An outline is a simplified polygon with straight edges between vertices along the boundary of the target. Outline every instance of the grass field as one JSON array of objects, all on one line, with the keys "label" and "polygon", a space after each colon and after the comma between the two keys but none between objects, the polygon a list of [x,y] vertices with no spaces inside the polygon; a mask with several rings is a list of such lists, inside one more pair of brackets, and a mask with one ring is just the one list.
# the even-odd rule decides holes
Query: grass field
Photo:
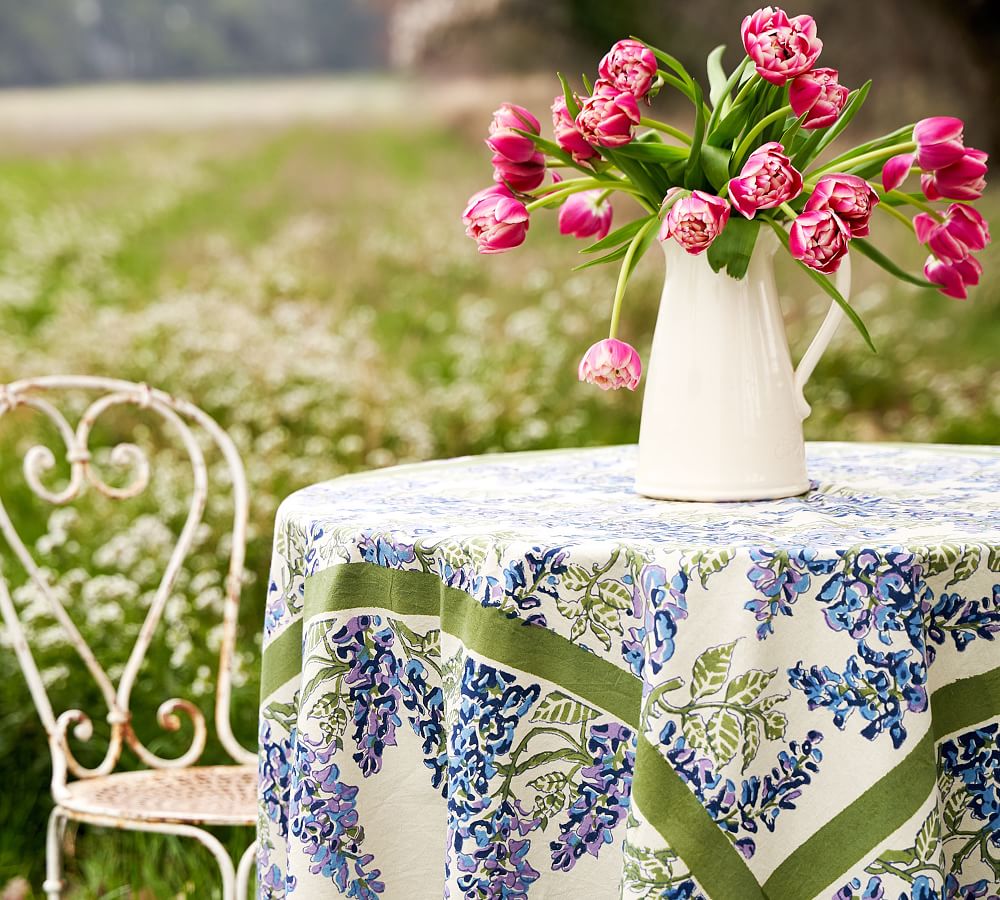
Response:
[{"label": "grass field", "polygon": [[[22,94],[0,98],[0,121],[7,123],[0,158],[0,381],[49,372],[100,373],[147,381],[200,402],[232,432],[247,462],[254,497],[236,724],[245,743],[254,741],[257,650],[273,516],[282,497],[299,486],[344,472],[414,460],[479,452],[634,441],[642,396],[605,394],[575,381],[577,357],[605,332],[615,273],[607,269],[570,273],[578,247],[555,233],[554,213],[538,215],[524,248],[502,257],[478,258],[458,219],[466,197],[489,179],[486,150],[479,141],[502,88],[467,84],[415,116],[402,86],[380,81],[376,114],[363,114],[363,85],[315,82],[300,92],[271,88],[265,116],[254,105],[256,88],[199,89],[131,91],[131,114],[114,92],[60,93],[26,104]],[[892,284],[868,263],[858,262],[856,302],[880,349],[876,357],[844,326],[812,380],[809,438],[1000,443],[1000,284],[993,250],[984,255],[988,280],[966,304]],[[48,770],[42,733],[8,651],[0,659],[0,885],[19,876],[40,885]],[[176,841],[83,831],[72,838],[78,852],[70,862],[74,897],[210,897],[208,854]],[[76,565],[100,570],[100,550],[127,518],[90,502],[83,511],[101,515],[102,529],[49,516],[17,487],[23,439],[0,427],[0,489],[14,489],[14,510],[55,572]],[[181,592],[200,610],[152,654],[150,676],[189,685],[210,660],[205,640],[214,606],[199,572],[212,570],[214,556],[206,544]],[[649,254],[630,290],[621,333],[645,354],[650,341],[662,261]],[[782,274],[789,335],[799,353],[818,324],[826,303],[791,269]],[[924,257],[898,222],[877,219],[876,242],[915,269]],[[51,643],[45,653],[54,692],[64,706],[81,702],[62,645]],[[130,602],[149,589],[137,567],[99,598],[106,605]],[[136,549],[162,552],[147,532],[125,531]],[[150,516],[152,500],[142,500],[130,512]],[[166,693],[138,698],[148,712]]]}]

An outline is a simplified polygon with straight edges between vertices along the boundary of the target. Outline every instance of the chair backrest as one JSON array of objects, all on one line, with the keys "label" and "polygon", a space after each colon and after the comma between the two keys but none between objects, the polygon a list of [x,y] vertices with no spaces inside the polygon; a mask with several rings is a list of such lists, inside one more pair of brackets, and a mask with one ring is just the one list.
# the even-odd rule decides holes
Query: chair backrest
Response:
[{"label": "chair backrest", "polygon": [[[201,710],[189,700],[171,698],[159,706],[156,719],[162,728],[173,731],[180,727],[179,712],[189,716],[194,729],[190,747],[177,758],[164,758],[151,751],[136,734],[131,724],[130,699],[144,659],[203,518],[208,494],[208,467],[193,426],[205,433],[220,451],[230,475],[234,509],[230,558],[225,587],[220,656],[215,692],[215,729],[222,745],[235,762],[252,764],[256,755],[241,746],[232,733],[230,714],[233,658],[245,551],[248,504],[246,478],[241,458],[229,435],[209,416],[194,405],[147,386],[114,379],[86,376],[49,376],[0,385],[0,419],[16,408],[30,408],[54,424],[61,438],[61,452],[69,466],[69,483],[59,491],[51,489],[42,482],[42,475],[56,466],[56,454],[46,446],[33,446],[22,458],[25,483],[38,498],[58,506],[69,505],[89,487],[114,501],[140,496],[150,483],[150,461],[145,451],[133,443],[121,443],[111,449],[109,462],[128,471],[129,479],[123,486],[108,485],[92,463],[91,433],[97,420],[111,409],[132,406],[154,412],[183,448],[192,468],[193,488],[186,518],[120,676],[114,680],[96,657],[53,588],[48,577],[22,539],[0,497],[0,531],[37,590],[44,596],[51,613],[95,682],[106,706],[111,738],[100,764],[90,768],[78,762],[68,743],[69,728],[79,740],[89,741],[93,733],[92,719],[84,710],[72,709],[55,715],[7,583],[0,574],[0,607],[11,641],[47,734],[53,759],[53,788],[56,793],[65,786],[68,772],[82,779],[112,773],[126,745],[147,767],[180,768],[196,763],[206,745],[207,729]],[[81,415],[75,429],[54,403],[55,393],[80,390],[99,393]]]}]

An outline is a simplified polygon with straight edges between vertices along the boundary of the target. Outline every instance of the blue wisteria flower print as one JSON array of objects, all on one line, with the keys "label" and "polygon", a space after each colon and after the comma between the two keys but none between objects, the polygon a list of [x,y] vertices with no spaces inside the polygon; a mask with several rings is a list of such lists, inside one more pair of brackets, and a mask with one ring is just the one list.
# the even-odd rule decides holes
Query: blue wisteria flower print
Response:
[{"label": "blue wisteria flower print", "polygon": [[421,739],[426,764],[432,771],[432,784],[436,787],[442,783],[444,762],[443,743],[443,698],[440,687],[428,682],[428,668],[435,665],[422,638],[401,624],[378,616],[363,615],[350,618],[342,628],[327,631],[324,642],[330,656],[313,680],[319,690],[339,683],[341,694],[328,689],[323,707],[324,722],[336,721],[341,702],[354,727],[353,736],[356,747],[353,757],[365,778],[380,771],[385,749],[397,745],[396,732],[405,713],[411,726]]},{"label": "blue wisteria flower print", "polygon": [[498,773],[498,758],[511,752],[516,728],[540,695],[539,685],[519,686],[514,676],[489,665],[478,665],[471,659],[465,659],[457,701],[449,712],[451,724],[449,743],[448,796],[449,813],[461,822],[491,806],[490,783]]},{"label": "blue wisteria flower print", "polygon": [[296,839],[309,859],[309,872],[332,880],[342,894],[362,900],[374,900],[385,890],[379,870],[373,866],[373,856],[363,852],[361,847],[364,837],[356,807],[358,788],[340,781],[340,769],[333,760],[337,748],[313,743],[307,736],[300,736],[296,744],[296,763],[291,785],[290,836]]},{"label": "blue wisteria flower print", "polygon": [[[538,823],[527,818],[515,802],[505,801],[484,818],[454,828],[450,855],[446,862],[445,896],[468,898],[503,898],[507,900],[527,900],[529,887],[541,876],[532,866],[526,857],[532,843],[526,837]],[[457,885],[457,892],[451,889],[452,881]]]},{"label": "blue wisteria flower print", "polygon": [[266,611],[259,757],[258,893],[262,899],[444,897],[454,900],[519,900],[563,895],[586,900],[736,900],[809,896],[845,900],[1000,900],[1000,479],[1000,450],[812,444],[808,449],[814,488],[805,496],[766,503],[678,504],[647,500],[632,493],[633,447],[511,455],[389,470],[315,486],[288,498],[280,510]]},{"label": "blue wisteria flower print", "polygon": [[915,552],[896,547],[882,554],[870,549],[841,551],[839,563],[813,561],[813,568],[833,573],[822,584],[815,599],[822,605],[824,619],[831,630],[845,633],[855,640],[857,652],[848,657],[840,672],[829,666],[806,666],[801,660],[789,672],[789,684],[805,693],[810,709],[825,708],[833,713],[834,724],[841,729],[856,711],[865,723],[860,733],[870,741],[887,733],[895,747],[901,747],[907,735],[905,715],[926,710],[928,669],[937,657],[937,647],[949,633],[959,653],[975,638],[990,640],[1000,627],[1000,584],[992,586],[991,597],[970,601],[960,594],[943,592],[937,599],[924,574],[928,567]]},{"label": "blue wisteria flower print", "polygon": [[413,545],[402,542],[394,542],[391,535],[375,533],[367,530],[362,535],[358,545],[358,549],[364,561],[387,568],[402,568],[416,559]]},{"label": "blue wisteria flower print", "polygon": [[781,550],[771,551],[761,548],[754,548],[748,553],[754,564],[747,573],[747,577],[760,596],[746,602],[745,608],[753,613],[758,622],[757,637],[762,640],[774,632],[774,621],[779,616],[791,616],[793,606],[801,594],[809,591],[814,576],[827,574],[836,566],[837,560],[820,557],[816,550],[805,548],[789,551]]},{"label": "blue wisteria flower print", "polygon": [[682,570],[669,575],[663,566],[651,565],[642,570],[641,585],[645,609],[643,638],[647,638],[650,650],[646,662],[653,674],[657,674],[673,655],[679,622],[687,617],[687,599],[688,577]]},{"label": "blue wisteria flower print", "polygon": [[628,815],[635,758],[635,734],[626,726],[615,723],[596,725],[591,728],[587,749],[593,758],[592,764],[583,768],[577,788],[577,796],[569,808],[567,820],[560,825],[561,836],[550,844],[553,869],[570,870],[585,852],[597,858],[602,847],[614,840],[615,830]]}]

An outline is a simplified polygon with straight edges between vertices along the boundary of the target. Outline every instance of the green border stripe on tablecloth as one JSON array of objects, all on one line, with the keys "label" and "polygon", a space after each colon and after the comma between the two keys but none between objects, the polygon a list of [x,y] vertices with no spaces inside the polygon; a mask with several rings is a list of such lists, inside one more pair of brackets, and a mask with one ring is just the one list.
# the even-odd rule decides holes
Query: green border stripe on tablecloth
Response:
[{"label": "green border stripe on tablecloth", "polygon": [[864,859],[879,843],[909,820],[926,801],[936,786],[936,758],[935,741],[946,735],[1000,715],[1000,667],[985,673],[954,682],[939,689],[932,696],[932,728],[909,753],[901,763],[795,850],[770,876],[763,886],[767,896],[787,900],[811,898]]},{"label": "green border stripe on tablecloth", "polygon": [[[637,729],[642,684],[629,672],[581,648],[548,629],[524,624],[480,603],[459,589],[448,587],[433,573],[391,570],[367,563],[346,563],[317,573],[306,580],[303,619],[338,610],[376,608],[402,615],[439,615],[443,631],[458,638],[466,647],[485,658],[555,683]],[[667,761],[656,749],[640,736],[633,793],[637,806],[688,866],[692,875],[715,900],[753,900],[765,897],[743,859]],[[291,650],[301,659],[301,643],[278,647],[280,637],[265,650],[265,670],[285,674],[284,656]],[[269,692],[280,686],[276,675],[267,679]],[[269,667],[267,658],[274,650],[282,659]]]},{"label": "green border stripe on tablecloth", "polygon": [[958,680],[940,688],[932,696],[933,723],[935,736],[937,740],[955,732],[1000,715],[1000,667],[984,673]]},{"label": "green border stripe on tablecloth", "polygon": [[786,900],[815,897],[820,891],[846,872],[884,839],[904,824],[926,800],[935,787],[936,773],[933,736],[929,731],[900,764],[802,844],[775,870],[764,884],[766,896]]},{"label": "green border stripe on tablecloth", "polygon": [[705,893],[714,900],[763,900],[766,896],[740,854],[721,830],[710,818],[701,803],[659,751],[640,734],[638,741],[632,790],[633,800],[646,819],[667,841],[672,849],[682,860]]},{"label": "green border stripe on tablecloth", "polygon": [[261,689],[260,696],[262,702],[276,690],[300,673],[302,662],[302,619],[296,619],[264,649],[261,668]]}]

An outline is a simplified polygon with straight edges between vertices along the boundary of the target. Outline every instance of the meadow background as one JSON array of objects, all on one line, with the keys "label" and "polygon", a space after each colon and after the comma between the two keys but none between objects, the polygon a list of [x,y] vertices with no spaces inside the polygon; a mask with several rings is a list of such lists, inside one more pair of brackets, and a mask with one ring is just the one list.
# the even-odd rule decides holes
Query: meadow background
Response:
[{"label": "meadow background", "polygon": [[[315,2],[292,4],[303,16],[275,33],[267,2],[245,4],[246,47],[211,41],[229,20],[180,4],[135,4],[163,32],[126,28],[122,3],[71,3],[76,30],[55,28],[68,5],[46,0],[32,11],[52,32],[25,27],[13,4],[0,4],[0,24],[29,36],[2,57],[0,103],[0,381],[55,372],[103,374],[148,382],[201,404],[233,435],[247,464],[253,500],[235,704],[236,733],[250,746],[255,741],[257,670],[273,516],[281,499],[298,487],[350,471],[461,454],[628,442],[636,440],[642,393],[606,395],[575,380],[577,358],[605,329],[616,272],[604,268],[571,273],[580,245],[556,234],[554,212],[535,216],[526,246],[502,257],[478,257],[459,220],[466,197],[489,181],[488,152],[481,142],[493,107],[510,98],[544,113],[557,86],[553,77],[531,73],[515,51],[539,33],[517,3],[485,2],[471,20],[458,1],[433,30],[427,3],[328,6],[348,17],[320,26]],[[810,382],[809,439],[1000,443],[1000,252],[987,250],[985,283],[964,303],[896,284],[862,259],[855,264],[855,301],[880,350],[872,356],[850,327],[843,327]],[[54,435],[21,412],[0,420],[0,490],[66,604],[104,656],[119,666],[133,640],[191,486],[177,450],[168,447],[143,498],[116,507],[88,496],[74,511],[54,511],[31,499],[19,471],[25,449]],[[858,142],[877,133],[880,112],[892,113],[887,128],[925,114],[959,111],[969,116],[968,141],[993,150],[995,118],[975,120],[978,93],[995,84],[948,7],[928,2],[909,6],[912,35],[934,32],[966,50],[951,72],[911,83],[893,74],[913,67],[911,44],[889,61],[848,41],[815,3],[829,65],[844,54],[850,85],[883,72],[870,113],[848,132]],[[50,772],[44,736],[12,655],[0,637],[0,896],[7,900],[38,896]],[[226,497],[223,484],[149,658],[135,706],[139,733],[154,736],[153,709],[166,696],[190,696],[209,707],[220,604]],[[206,851],[178,840],[70,828],[71,898],[213,897],[215,870]],[[4,552],[0,554],[39,651],[56,707],[100,708],[40,603]],[[557,56],[594,67],[607,28],[640,31],[643,21],[627,2],[599,29],[586,14],[588,3],[551,4],[564,12]],[[708,1],[700,19],[687,14],[690,38],[649,33],[666,45],[691,48],[683,57],[700,76],[704,32],[735,45],[744,5]],[[651,252],[629,289],[621,334],[648,354],[663,263]],[[789,265],[779,276],[793,354],[802,352],[828,305]],[[506,29],[506,59],[447,64],[447,47],[463,47],[490,28],[487,6]],[[898,222],[877,217],[876,243],[916,271],[925,255]],[[109,418],[101,434],[110,443],[135,429],[152,439],[152,419]],[[176,76],[254,75],[254,80],[139,84],[119,80]],[[185,733],[153,739],[153,749],[168,756],[186,746]],[[112,20],[121,52],[99,54]],[[54,65],[62,46],[76,47],[75,64]],[[88,84],[43,89],[25,84],[82,80]],[[1000,205],[988,192],[981,209],[994,219]],[[653,114],[684,119],[685,110],[664,105]],[[143,54],[129,53],[136,34],[147,36]],[[177,33],[199,50],[176,51]],[[620,223],[633,212],[625,201],[615,209]],[[341,40],[347,28],[367,42]],[[230,837],[235,853],[249,838]]]}]

